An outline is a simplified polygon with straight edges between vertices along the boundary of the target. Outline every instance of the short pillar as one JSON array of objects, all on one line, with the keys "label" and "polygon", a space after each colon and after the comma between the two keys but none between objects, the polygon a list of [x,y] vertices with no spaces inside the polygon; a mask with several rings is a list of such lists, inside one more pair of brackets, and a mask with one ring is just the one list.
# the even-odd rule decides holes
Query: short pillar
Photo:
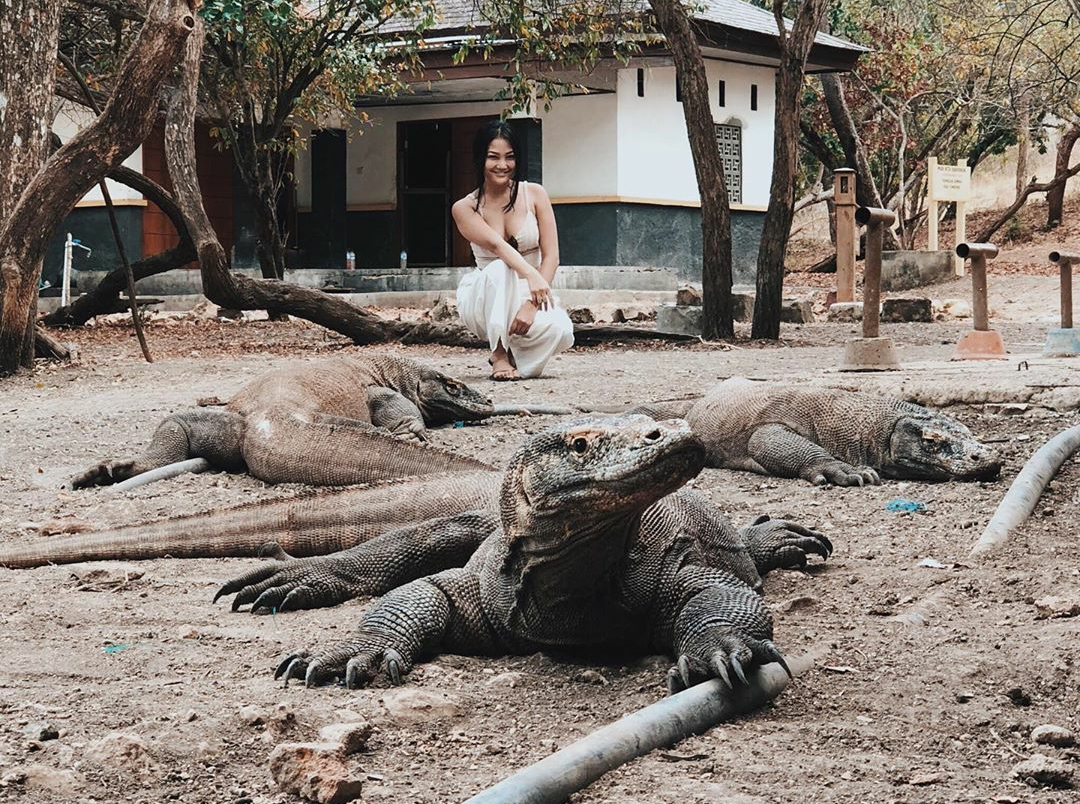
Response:
[{"label": "short pillar", "polygon": [[951,359],[955,360],[974,359],[1003,359],[1006,355],[1004,344],[1000,334],[990,329],[988,319],[989,315],[987,277],[987,261],[995,258],[999,251],[993,243],[973,243],[961,242],[956,247],[956,256],[970,260],[972,281],[974,330],[966,335],[958,342]]},{"label": "short pillar", "polygon": [[896,370],[899,366],[891,339],[880,337],[880,284],[884,228],[895,222],[895,213],[886,209],[859,206],[855,214],[856,222],[867,227],[863,285],[862,337],[848,341],[840,371]]},{"label": "short pillar", "polygon": [[855,269],[857,246],[857,237],[855,217],[856,201],[856,171],[849,168],[839,168],[834,171],[834,200],[836,219],[836,299],[838,303],[850,303],[855,301]]},{"label": "short pillar", "polygon": [[1043,352],[1044,356],[1074,356],[1080,353],[1080,341],[1077,331],[1073,329],[1072,270],[1073,265],[1080,262],[1080,253],[1060,251],[1052,251],[1049,255],[1050,261],[1058,265],[1060,272],[1060,328],[1050,330]]}]

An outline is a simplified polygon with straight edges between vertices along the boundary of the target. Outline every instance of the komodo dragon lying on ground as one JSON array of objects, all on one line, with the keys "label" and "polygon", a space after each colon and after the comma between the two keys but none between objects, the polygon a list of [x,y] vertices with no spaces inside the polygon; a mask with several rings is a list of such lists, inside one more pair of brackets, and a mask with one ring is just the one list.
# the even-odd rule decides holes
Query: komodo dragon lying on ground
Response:
[{"label": "komodo dragon lying on ground", "polygon": [[304,678],[309,686],[336,676],[355,688],[382,672],[396,685],[417,661],[442,651],[471,654],[525,653],[551,648],[671,653],[677,660],[667,676],[672,692],[715,676],[730,684],[732,674],[744,683],[749,666],[784,659],[772,642],[772,621],[760,597],[761,575],[776,567],[805,565],[808,553],[828,557],[833,547],[823,535],[794,524],[764,517],[737,531],[703,495],[680,488],[704,467],[705,451],[684,421],[656,422],[644,416],[578,418],[532,436],[514,455],[501,481],[498,510],[472,511],[385,535],[340,554],[264,565],[223,586],[214,599],[236,592],[233,608],[250,602],[254,611],[328,606],[358,595],[385,594],[363,617],[359,632],[351,639],[313,653],[292,653],[279,665],[277,676]]},{"label": "komodo dragon lying on ground", "polygon": [[893,397],[834,389],[804,388],[732,378],[717,384],[701,399],[644,404],[631,410],[660,419],[685,418],[707,449],[709,466],[791,478],[798,477],[819,485],[830,483],[846,486],[880,483],[880,477],[937,481],[993,479],[1002,465],[995,452],[978,441],[966,426],[948,416]]},{"label": "komodo dragon lying on ground", "polygon": [[494,409],[489,399],[466,385],[410,359],[382,355],[368,356],[349,355],[288,366],[257,378],[232,397],[223,409],[195,409],[170,415],[158,427],[145,454],[139,458],[100,463],[71,479],[74,488],[115,483],[164,465],[200,456],[224,471],[246,471],[263,481],[332,485],[367,483],[391,478],[454,470],[469,471],[491,468],[479,461],[425,445],[388,439],[391,434],[409,440],[426,441],[426,426],[486,418]]}]

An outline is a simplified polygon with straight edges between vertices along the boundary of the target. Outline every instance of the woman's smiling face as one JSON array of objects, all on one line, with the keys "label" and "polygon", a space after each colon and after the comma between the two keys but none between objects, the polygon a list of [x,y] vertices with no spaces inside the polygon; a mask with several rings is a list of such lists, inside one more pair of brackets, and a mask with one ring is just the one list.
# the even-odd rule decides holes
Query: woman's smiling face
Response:
[{"label": "woman's smiling face", "polygon": [[508,185],[515,175],[516,167],[516,157],[510,143],[502,138],[495,138],[488,144],[485,165],[485,179],[491,189],[502,188]]}]

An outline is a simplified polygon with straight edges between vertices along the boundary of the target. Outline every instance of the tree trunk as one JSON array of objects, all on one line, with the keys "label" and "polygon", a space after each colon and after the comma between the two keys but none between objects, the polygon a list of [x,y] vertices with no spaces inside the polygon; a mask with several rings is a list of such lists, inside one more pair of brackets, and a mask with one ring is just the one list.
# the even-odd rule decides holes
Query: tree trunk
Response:
[{"label": "tree trunk", "polygon": [[702,237],[703,337],[708,340],[731,337],[734,333],[731,292],[732,282],[731,229],[729,200],[724,179],[722,160],[716,143],[715,122],[712,117],[708,86],[701,52],[686,12],[679,0],[649,0],[675,62],[677,76],[682,89],[682,104],[701,201]]},{"label": "tree trunk", "polygon": [[1021,194],[1028,183],[1028,153],[1030,146],[1030,110],[1026,99],[1021,99],[1018,112],[1017,127],[1018,136],[1017,141],[1017,161],[1015,179],[1015,189],[1017,197]]},{"label": "tree trunk", "polygon": [[[33,333],[28,322],[31,301],[36,295],[41,260],[50,237],[79,199],[146,139],[157,117],[159,92],[172,71],[195,20],[192,0],[166,0],[149,5],[148,15],[139,36],[122,63],[110,98],[101,115],[49,158],[43,168],[34,175],[0,230],[0,267],[5,285],[0,320],[0,373],[16,370],[22,350],[33,347]],[[49,51],[48,63],[35,72],[26,83],[41,82],[44,74],[51,90],[55,66],[55,49]],[[49,129],[48,120],[39,119],[41,147],[45,148]]]},{"label": "tree trunk", "polygon": [[[883,207],[884,205],[875,181],[864,146],[859,136],[844,95],[842,81],[839,75],[831,73],[824,73],[820,77],[826,103],[833,126],[844,151],[847,164],[856,171],[856,202],[862,206]],[[884,249],[895,250],[900,246],[891,230],[884,230]]]},{"label": "tree trunk", "polygon": [[177,201],[187,222],[198,256],[205,295],[217,305],[234,309],[257,309],[292,314],[346,335],[361,344],[385,341],[408,329],[407,325],[396,327],[377,316],[324,292],[292,285],[278,281],[256,280],[230,272],[228,260],[203,207],[195,166],[194,125],[196,93],[204,35],[203,21],[197,20],[195,32],[187,43],[181,70],[181,83],[170,103],[165,128],[165,154]]},{"label": "tree trunk", "polygon": [[[1055,180],[1068,170],[1071,157],[1071,153],[1080,134],[1080,124],[1074,124],[1062,132],[1056,148],[1055,171]],[[1062,182],[1047,193],[1048,213],[1048,228],[1059,226],[1063,219],[1064,200],[1067,182]]]},{"label": "tree trunk", "polygon": [[781,59],[776,82],[774,153],[770,197],[762,233],[757,262],[756,294],[752,327],[752,339],[775,339],[779,337],[786,246],[790,234],[795,198],[802,85],[806,62],[828,0],[804,0],[791,31],[780,37]]},{"label": "tree trunk", "polygon": [[28,185],[48,157],[48,134],[51,128],[55,65],[61,6],[60,0],[9,0],[0,10],[0,27],[4,40],[4,56],[0,60],[0,187],[0,375],[13,373],[21,367],[32,368],[34,353],[34,322],[36,318],[37,288],[41,270],[42,254],[15,255],[10,231],[13,224],[12,213]]}]

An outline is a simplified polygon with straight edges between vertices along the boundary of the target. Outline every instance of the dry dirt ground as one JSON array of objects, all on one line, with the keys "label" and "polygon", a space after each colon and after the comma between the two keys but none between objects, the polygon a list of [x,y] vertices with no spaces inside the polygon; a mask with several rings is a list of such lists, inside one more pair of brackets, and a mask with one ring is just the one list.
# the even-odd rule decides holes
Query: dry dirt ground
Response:
[{"label": "dry dirt ground", "polygon": [[[781,648],[811,665],[771,707],[630,763],[571,799],[584,802],[1076,802],[1076,790],[1035,789],[1012,777],[1012,766],[1037,752],[1067,761],[1080,776],[1077,750],[1034,745],[1031,729],[1050,722],[1080,733],[1080,619],[1037,619],[1036,598],[1080,593],[1075,521],[1080,517],[1079,465],[1069,461],[1033,516],[1000,553],[976,562],[967,553],[1023,462],[1049,435],[1077,423],[1077,413],[1033,407],[957,406],[950,411],[1002,451],[1006,469],[997,482],[931,485],[890,481],[879,487],[842,489],[709,469],[695,483],[740,524],[764,511],[826,531],[837,547],[831,560],[808,570],[775,572],[765,583]],[[542,654],[494,659],[444,655],[412,672],[405,689],[283,688],[269,673],[284,652],[344,636],[368,603],[360,600],[333,609],[258,617],[209,603],[218,584],[259,563],[256,559],[167,560],[0,570],[0,800],[26,802],[289,802],[270,779],[266,757],[278,742],[312,740],[323,725],[362,717],[376,727],[366,751],[349,760],[369,802],[456,802],[628,712],[662,698],[667,657],[601,660]],[[100,326],[65,336],[79,345],[79,361],[0,383],[0,540],[59,539],[45,534],[83,524],[102,527],[293,494],[297,488],[267,486],[246,476],[204,474],[151,485],[119,497],[104,490],[60,491],[62,481],[91,462],[143,446],[159,418],[204,396],[225,396],[289,355],[311,358],[356,348],[308,324],[152,322],[147,333],[159,362],[144,365],[126,328]],[[688,394],[732,373],[781,379],[817,374],[828,380],[849,325],[786,326],[779,344],[733,347],[641,345],[572,350],[556,359],[544,380],[498,385],[485,381],[481,353],[441,347],[394,348],[490,390],[497,401],[530,399],[605,406]],[[525,433],[545,426],[539,417],[436,432],[437,443],[503,463]],[[944,360],[966,323],[886,326],[911,361]],[[1014,351],[1033,351],[1044,337],[1046,324],[1005,321],[997,323]],[[964,385],[993,387],[1016,370],[1013,359],[991,371],[980,363],[952,370]],[[885,505],[898,497],[925,504],[922,514],[893,513]],[[1080,386],[1080,372],[1060,360],[1054,383]],[[1052,287],[1039,286],[1030,308],[1054,310]],[[134,738],[121,756],[107,754],[114,732]],[[1024,295],[1016,288],[998,285],[998,305]],[[60,734],[40,741],[42,723]]]}]

